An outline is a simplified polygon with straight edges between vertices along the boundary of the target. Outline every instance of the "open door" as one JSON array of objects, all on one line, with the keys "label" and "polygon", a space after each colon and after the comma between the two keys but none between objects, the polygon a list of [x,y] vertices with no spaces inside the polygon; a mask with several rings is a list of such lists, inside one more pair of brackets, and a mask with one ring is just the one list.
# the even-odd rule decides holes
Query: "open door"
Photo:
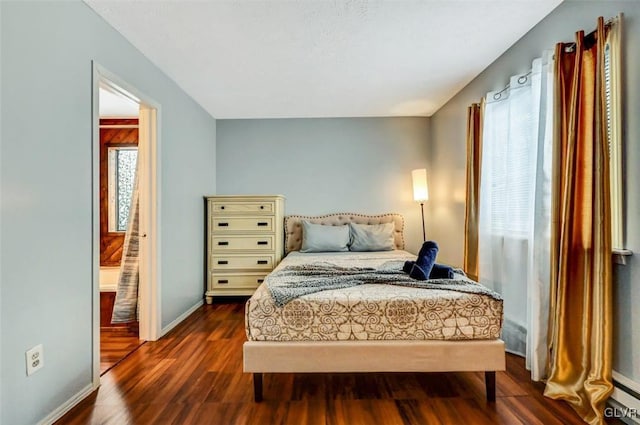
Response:
[{"label": "open door", "polygon": [[93,235],[92,253],[93,329],[92,335],[93,367],[93,385],[96,389],[100,383],[100,154],[100,87],[106,88],[111,92],[127,98],[139,105],[138,132],[137,173],[139,197],[139,303],[138,308],[139,338],[146,341],[155,341],[161,336],[160,293],[161,284],[159,263],[160,241],[159,227],[160,219],[160,201],[159,197],[160,177],[160,144],[159,129],[160,105],[155,101],[97,63],[93,62],[93,91],[92,190],[92,213]]}]

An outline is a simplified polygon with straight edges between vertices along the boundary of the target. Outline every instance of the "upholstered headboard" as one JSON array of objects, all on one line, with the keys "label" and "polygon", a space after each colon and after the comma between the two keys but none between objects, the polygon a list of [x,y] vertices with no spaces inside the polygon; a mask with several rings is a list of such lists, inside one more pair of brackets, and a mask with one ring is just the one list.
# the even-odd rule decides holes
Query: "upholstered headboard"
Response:
[{"label": "upholstered headboard", "polygon": [[404,240],[403,236],[404,222],[403,215],[392,213],[380,215],[367,215],[347,213],[338,213],[320,216],[304,216],[294,215],[285,217],[285,255],[292,251],[297,251],[301,249],[302,243],[302,219],[312,223],[326,225],[344,225],[349,223],[362,224],[373,224],[394,223],[395,229],[394,236],[395,248],[400,250],[404,248]]}]

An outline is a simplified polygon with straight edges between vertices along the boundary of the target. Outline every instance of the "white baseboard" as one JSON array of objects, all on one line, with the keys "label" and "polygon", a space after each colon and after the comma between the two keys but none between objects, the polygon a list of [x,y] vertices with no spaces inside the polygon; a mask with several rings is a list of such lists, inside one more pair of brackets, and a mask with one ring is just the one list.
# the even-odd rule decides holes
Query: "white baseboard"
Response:
[{"label": "white baseboard", "polygon": [[629,378],[614,370],[612,374],[613,379],[617,381],[621,384],[625,386],[638,393],[640,393],[640,383],[636,382]]},{"label": "white baseboard", "polygon": [[94,386],[91,384],[89,384],[81,390],[39,422],[38,425],[50,425],[54,423],[58,420],[74,407],[80,402],[88,396],[94,391]]},{"label": "white baseboard", "polygon": [[196,310],[203,305],[204,301],[200,300],[185,312],[179,316],[174,320],[166,326],[162,328],[160,337],[165,335],[179,324],[189,316]]},{"label": "white baseboard", "polygon": [[[611,399],[621,406],[615,413],[622,416],[616,416],[626,423],[631,423],[640,424],[640,400],[633,395],[623,389],[615,386],[611,398]],[[640,384],[615,371],[612,374],[613,379],[626,387],[633,392],[640,393]]]},{"label": "white baseboard", "polygon": [[[79,403],[93,392],[96,388],[91,384],[89,384],[52,412],[39,422],[38,425],[49,425],[53,424]],[[169,324],[161,330],[161,337],[168,333],[196,310],[203,305],[204,301],[200,299],[199,301]]]}]

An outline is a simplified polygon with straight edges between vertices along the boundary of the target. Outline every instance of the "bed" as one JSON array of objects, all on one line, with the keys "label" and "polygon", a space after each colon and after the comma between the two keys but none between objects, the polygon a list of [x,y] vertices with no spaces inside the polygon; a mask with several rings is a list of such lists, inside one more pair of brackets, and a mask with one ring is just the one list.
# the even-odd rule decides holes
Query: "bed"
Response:
[{"label": "bed", "polygon": [[[502,324],[502,302],[482,295],[454,291],[381,284],[369,284],[329,290],[301,296],[281,306],[276,304],[264,282],[247,302],[245,312],[247,339],[243,348],[244,371],[253,375],[255,401],[262,401],[262,377],[264,373],[405,372],[445,372],[484,371],[487,401],[495,401],[495,372],[505,370],[504,342],[499,338]],[[285,246],[286,256],[273,273],[291,266],[329,262],[338,266],[375,267],[393,261],[415,259],[415,255],[404,251],[403,218],[398,213],[373,216],[353,214],[334,214],[318,217],[292,216],[285,217]],[[394,250],[377,252],[344,252],[303,254],[299,252],[302,241],[302,220],[326,225],[394,223]],[[456,279],[467,279],[457,274]]]}]

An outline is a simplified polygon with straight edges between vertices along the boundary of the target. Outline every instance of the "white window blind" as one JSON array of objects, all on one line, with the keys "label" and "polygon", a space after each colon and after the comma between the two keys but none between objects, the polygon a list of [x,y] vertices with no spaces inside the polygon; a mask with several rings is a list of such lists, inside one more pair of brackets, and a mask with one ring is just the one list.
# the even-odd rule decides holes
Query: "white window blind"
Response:
[{"label": "white window blind", "polygon": [[536,154],[533,138],[532,102],[531,79],[529,74],[512,77],[509,88],[501,92],[488,94],[485,110],[483,145],[483,173],[481,181],[482,201],[491,205],[486,211],[484,223],[486,230],[495,235],[519,235],[524,237],[527,233],[531,215],[532,206],[530,198],[535,188],[535,168],[532,156]]},{"label": "white window blind", "polygon": [[620,25],[616,25],[611,28],[605,44],[604,59],[604,79],[607,137],[608,141],[610,164],[610,171],[612,227],[612,249],[617,250],[624,250],[623,205],[622,154],[621,107],[620,89],[621,85],[620,68]]}]

